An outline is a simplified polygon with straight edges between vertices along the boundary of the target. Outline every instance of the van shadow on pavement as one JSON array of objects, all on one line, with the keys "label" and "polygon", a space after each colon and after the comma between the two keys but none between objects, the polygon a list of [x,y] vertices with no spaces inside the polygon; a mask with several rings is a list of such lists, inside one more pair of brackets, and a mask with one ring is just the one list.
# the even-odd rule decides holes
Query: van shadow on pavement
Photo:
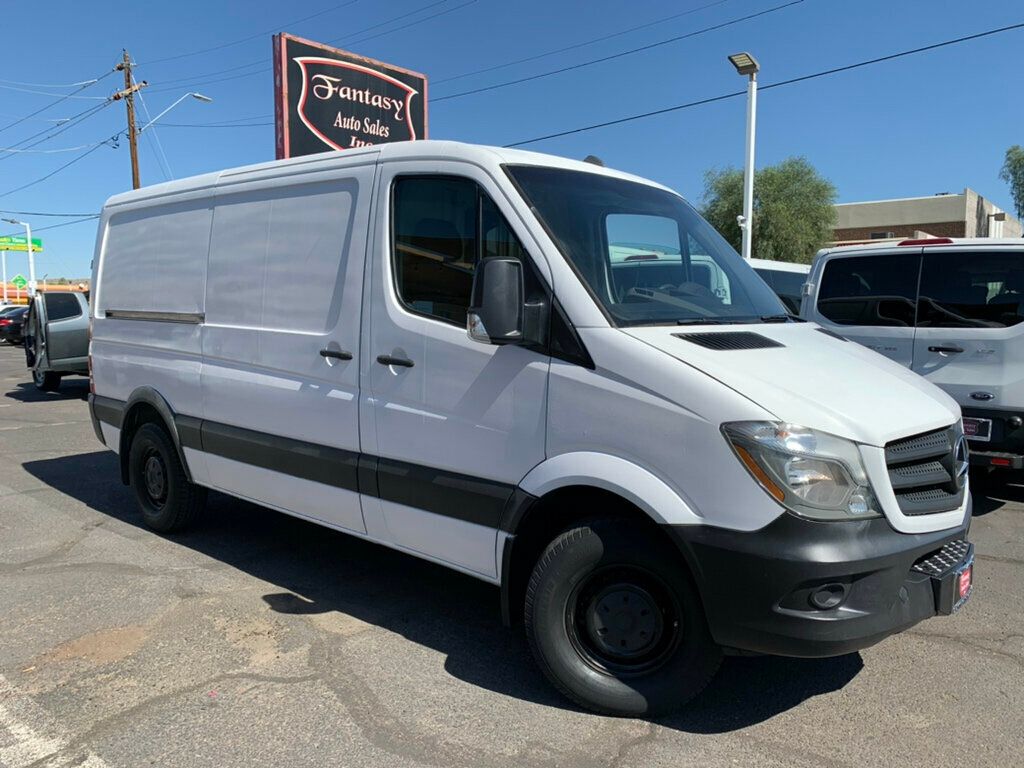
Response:
[{"label": "van shadow on pavement", "polygon": [[31,372],[26,370],[26,377],[28,381],[15,385],[15,388],[5,393],[5,397],[24,403],[50,402],[64,400],[87,400],[89,392],[89,382],[87,378],[74,376],[62,380],[60,387],[56,392],[45,392],[38,389],[31,381]]},{"label": "van shadow on pavement", "polygon": [[[494,692],[553,707],[574,708],[551,688],[533,662],[522,634],[501,626],[497,589],[480,581],[387,548],[213,492],[206,513],[193,530],[173,537],[175,542],[281,588],[263,597],[270,610],[291,614],[315,614],[337,611],[383,628],[446,655],[445,670],[458,679]],[[718,675],[702,695],[678,714],[658,721],[663,726],[696,733],[723,733],[762,722],[814,696],[843,688],[863,667],[859,653],[836,658],[817,660],[727,656]],[[24,469],[46,484],[105,515],[137,527],[144,527],[130,490],[120,484],[117,457],[112,452],[104,451],[26,462]]]}]

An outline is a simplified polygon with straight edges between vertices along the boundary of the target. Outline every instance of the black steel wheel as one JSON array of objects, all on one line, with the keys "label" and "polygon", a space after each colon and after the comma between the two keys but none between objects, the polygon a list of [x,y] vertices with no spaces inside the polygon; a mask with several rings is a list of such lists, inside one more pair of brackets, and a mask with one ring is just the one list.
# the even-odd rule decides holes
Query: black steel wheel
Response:
[{"label": "black steel wheel", "polygon": [[146,423],[139,428],[132,439],[129,456],[129,480],[145,522],[148,527],[161,532],[170,532],[183,529],[193,521],[205,503],[206,490],[188,481],[173,441],[162,426],[154,423]]},{"label": "black steel wheel", "polygon": [[524,619],[530,647],[542,671],[561,692],[579,705],[604,714],[627,716],[657,716],[680,707],[702,691],[717,670],[722,654],[708,632],[703,609],[682,557],[671,545],[641,523],[622,519],[604,519],[584,522],[556,536],[537,560],[527,590]]}]

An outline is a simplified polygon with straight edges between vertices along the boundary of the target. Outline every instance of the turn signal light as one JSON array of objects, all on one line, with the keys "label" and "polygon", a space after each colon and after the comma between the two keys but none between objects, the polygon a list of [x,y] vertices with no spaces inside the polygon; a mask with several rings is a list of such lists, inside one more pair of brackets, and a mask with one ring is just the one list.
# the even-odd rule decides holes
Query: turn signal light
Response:
[{"label": "turn signal light", "polygon": [[734,446],[737,453],[750,472],[765,489],[771,495],[778,501],[782,502],[785,497],[784,491],[776,484],[772,480],[769,476],[758,464],[744,446],[737,445]]}]

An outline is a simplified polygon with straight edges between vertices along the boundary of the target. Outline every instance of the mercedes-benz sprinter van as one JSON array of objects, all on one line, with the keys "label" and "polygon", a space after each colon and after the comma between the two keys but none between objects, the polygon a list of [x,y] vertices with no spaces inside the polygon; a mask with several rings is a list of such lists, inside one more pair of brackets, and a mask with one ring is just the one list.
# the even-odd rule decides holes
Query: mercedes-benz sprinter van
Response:
[{"label": "mercedes-benz sprinter van", "polygon": [[211,488],[419,556],[499,586],[505,620],[522,624],[541,669],[564,694],[585,707],[615,715],[653,715],[688,701],[711,680],[724,650],[819,657],[852,652],[934,615],[953,613],[971,593],[973,555],[965,447],[957,403],[926,380],[869,350],[792,317],[767,285],[679,195],[657,184],[616,171],[545,155],[446,142],[416,141],[267,163],[136,190],[108,200],[100,220],[94,264],[91,409],[98,438],[120,455],[121,479],[131,485],[146,524],[165,533],[188,524]]},{"label": "mercedes-benz sprinter van", "polygon": [[801,315],[882,354],[920,374],[952,396],[962,408],[964,433],[970,444],[970,464],[982,471],[1024,470],[1024,241],[1015,239],[959,238],[928,238],[881,245],[849,246],[823,250],[816,257],[803,302]]}]

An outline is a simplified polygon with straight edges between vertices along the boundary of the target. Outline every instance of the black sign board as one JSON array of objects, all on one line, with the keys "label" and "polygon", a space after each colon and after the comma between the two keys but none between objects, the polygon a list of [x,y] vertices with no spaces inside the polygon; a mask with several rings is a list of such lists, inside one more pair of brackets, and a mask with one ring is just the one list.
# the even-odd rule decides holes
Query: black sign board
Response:
[{"label": "black sign board", "polygon": [[423,75],[283,33],[274,36],[274,54],[276,153],[278,159],[397,141],[427,138],[427,78]]}]

